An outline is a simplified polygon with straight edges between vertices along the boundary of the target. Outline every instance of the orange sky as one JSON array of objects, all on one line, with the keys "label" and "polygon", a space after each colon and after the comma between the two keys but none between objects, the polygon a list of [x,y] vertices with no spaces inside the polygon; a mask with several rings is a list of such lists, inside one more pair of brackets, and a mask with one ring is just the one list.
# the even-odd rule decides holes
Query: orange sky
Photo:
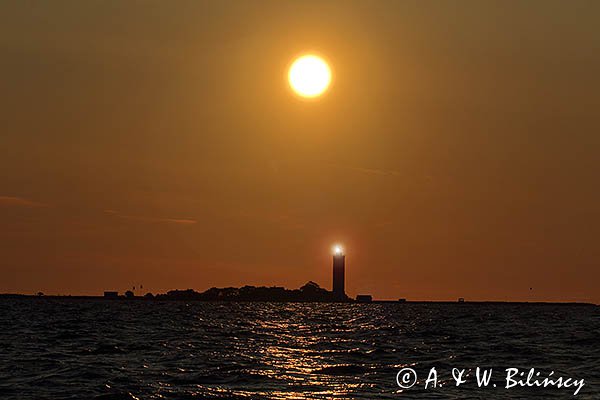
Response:
[{"label": "orange sky", "polygon": [[[311,280],[331,288],[330,246],[343,242],[347,252],[347,289],[350,295],[370,292],[375,298],[600,301],[600,185],[600,24],[600,1],[537,1],[437,2],[403,1],[264,2],[8,1],[0,5],[0,292],[94,294],[143,284],[146,291],[252,284],[297,287]],[[286,82],[286,68],[295,55],[311,49],[326,55],[334,72],[334,85],[320,101],[304,102],[291,94]]]}]

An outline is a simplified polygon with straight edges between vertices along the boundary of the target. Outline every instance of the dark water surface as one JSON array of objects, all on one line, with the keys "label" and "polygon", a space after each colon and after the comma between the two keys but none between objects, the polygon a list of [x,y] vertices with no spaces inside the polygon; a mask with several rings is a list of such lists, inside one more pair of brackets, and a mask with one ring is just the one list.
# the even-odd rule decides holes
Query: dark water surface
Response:
[{"label": "dark water surface", "polygon": [[[210,303],[37,299],[0,299],[0,399],[187,399],[240,398],[260,399],[327,398],[395,399],[404,398],[470,398],[493,399],[520,398],[600,398],[600,308],[591,306],[439,304],[334,304]],[[550,387],[546,388],[504,389],[507,367],[528,369],[535,366],[544,378],[553,370],[557,376],[585,379],[585,385],[577,397],[573,397],[574,389]],[[402,391],[396,383],[396,375],[403,367],[413,367],[420,377],[416,387]],[[478,366],[494,369],[492,380],[498,387],[477,388],[473,369]],[[453,387],[452,368],[471,369],[468,382],[457,388]],[[437,367],[439,381],[437,389],[424,390],[424,382],[431,367]]]}]

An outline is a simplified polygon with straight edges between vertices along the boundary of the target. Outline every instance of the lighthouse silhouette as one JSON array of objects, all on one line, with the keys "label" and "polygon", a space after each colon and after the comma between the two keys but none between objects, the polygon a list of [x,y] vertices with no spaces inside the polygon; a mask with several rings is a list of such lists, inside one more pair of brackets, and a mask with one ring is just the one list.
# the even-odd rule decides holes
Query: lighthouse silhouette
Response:
[{"label": "lighthouse silhouette", "polygon": [[342,246],[337,246],[334,248],[333,261],[333,285],[332,290],[334,297],[338,300],[342,300],[346,299],[345,288],[345,256],[341,247]]}]

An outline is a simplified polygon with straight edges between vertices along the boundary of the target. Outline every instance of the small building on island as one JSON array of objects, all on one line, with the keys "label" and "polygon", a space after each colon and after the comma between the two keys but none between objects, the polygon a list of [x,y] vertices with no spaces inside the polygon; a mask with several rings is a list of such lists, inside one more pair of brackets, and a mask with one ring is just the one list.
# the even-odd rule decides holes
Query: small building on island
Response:
[{"label": "small building on island", "polygon": [[372,302],[372,296],[370,295],[357,295],[356,297],[356,301],[360,303],[368,303]]}]

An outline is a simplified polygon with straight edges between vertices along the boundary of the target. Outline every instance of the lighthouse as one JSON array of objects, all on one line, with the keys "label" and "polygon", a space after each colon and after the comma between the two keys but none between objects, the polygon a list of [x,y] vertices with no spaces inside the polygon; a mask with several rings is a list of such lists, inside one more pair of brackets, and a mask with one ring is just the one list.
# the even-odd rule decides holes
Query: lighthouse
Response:
[{"label": "lighthouse", "polygon": [[346,299],[345,288],[345,256],[343,250],[341,246],[335,246],[334,250],[333,259],[333,284],[332,290],[333,294],[336,299],[342,300]]}]

